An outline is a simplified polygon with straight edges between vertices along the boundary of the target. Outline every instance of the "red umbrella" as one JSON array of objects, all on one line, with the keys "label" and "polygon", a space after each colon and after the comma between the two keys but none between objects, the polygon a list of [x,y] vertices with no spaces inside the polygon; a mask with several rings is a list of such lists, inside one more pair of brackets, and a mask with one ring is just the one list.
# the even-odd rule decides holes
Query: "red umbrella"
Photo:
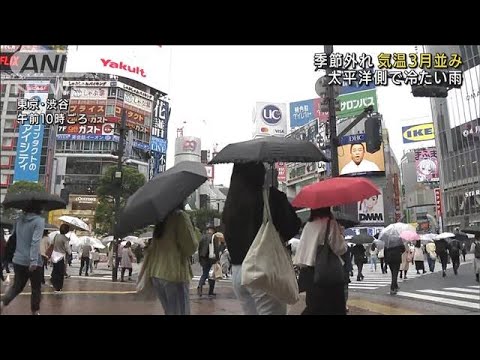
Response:
[{"label": "red umbrella", "polygon": [[303,187],[299,193],[292,202],[292,206],[299,208],[310,208],[314,209],[352,203],[363,200],[376,195],[380,194],[380,191],[374,183],[364,178],[358,177],[335,177]]}]

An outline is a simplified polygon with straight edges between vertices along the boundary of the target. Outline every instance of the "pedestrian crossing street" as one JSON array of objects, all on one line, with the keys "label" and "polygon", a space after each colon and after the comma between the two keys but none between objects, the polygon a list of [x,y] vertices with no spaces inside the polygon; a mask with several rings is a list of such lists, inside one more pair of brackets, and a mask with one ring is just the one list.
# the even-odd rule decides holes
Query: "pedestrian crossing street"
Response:
[{"label": "pedestrian crossing street", "polygon": [[[354,271],[354,276],[350,277],[349,290],[375,290],[381,287],[390,286],[391,282],[391,275],[389,269],[387,274],[382,274],[380,269],[377,269],[377,272],[372,272],[364,267],[363,272],[364,278],[361,282],[356,280],[357,274],[358,273],[356,269]],[[428,275],[429,273],[422,274],[417,274],[415,270],[411,271],[411,270],[407,272],[407,280],[398,278],[398,282],[399,284],[403,282],[412,280],[419,277]]]},{"label": "pedestrian crossing street", "polygon": [[399,291],[395,296],[418,300],[427,301],[442,304],[450,305],[480,312],[480,285],[473,285],[475,286],[441,288],[441,290],[424,289],[411,292]]},{"label": "pedestrian crossing street", "polygon": [[[390,286],[391,282],[391,276],[389,267],[387,274],[382,274],[380,269],[380,265],[377,264],[377,272],[372,272],[369,264],[365,264],[362,271],[364,278],[362,282],[356,281],[357,272],[358,273],[356,265],[353,266],[354,270],[354,276],[350,277],[351,282],[349,285],[349,290],[375,290],[381,287]],[[435,273],[441,272],[441,266],[437,263],[435,267],[435,271],[432,273],[428,270],[427,264],[425,264],[427,272],[424,275],[421,271],[418,275],[414,266],[410,265],[409,269],[407,273],[407,279],[401,279],[399,274],[398,281],[399,284],[403,282],[408,281],[420,277],[429,275]],[[447,271],[452,268],[454,264],[450,263],[447,266]],[[463,263],[462,261],[461,266],[462,264],[471,263],[469,262]]]}]

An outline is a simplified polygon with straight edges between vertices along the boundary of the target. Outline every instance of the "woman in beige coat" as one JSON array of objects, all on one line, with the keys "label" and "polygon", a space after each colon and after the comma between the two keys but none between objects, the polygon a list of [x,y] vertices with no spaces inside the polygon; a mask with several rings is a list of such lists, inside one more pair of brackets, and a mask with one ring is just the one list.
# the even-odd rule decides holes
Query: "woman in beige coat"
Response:
[{"label": "woman in beige coat", "polygon": [[409,269],[409,265],[413,258],[413,255],[409,245],[405,243],[405,251],[402,255],[402,262],[400,266],[400,278],[402,278],[402,271],[404,274],[403,278],[407,280],[407,273]]},{"label": "woman in beige coat", "polygon": [[125,270],[129,269],[129,275],[128,280],[133,280],[131,279],[132,273],[132,264],[134,257],[134,255],[131,249],[131,242],[129,241],[128,240],[122,250],[121,261],[121,282],[125,282],[124,281]]}]

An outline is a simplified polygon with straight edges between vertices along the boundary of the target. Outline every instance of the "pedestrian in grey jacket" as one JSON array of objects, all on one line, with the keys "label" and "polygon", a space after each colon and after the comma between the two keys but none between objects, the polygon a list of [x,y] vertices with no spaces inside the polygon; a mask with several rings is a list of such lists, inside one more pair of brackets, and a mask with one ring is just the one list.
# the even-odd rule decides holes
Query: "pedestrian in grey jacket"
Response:
[{"label": "pedestrian in grey jacket", "polygon": [[16,249],[13,257],[14,273],[15,271],[14,284],[7,291],[2,300],[3,304],[0,307],[7,306],[16,296],[22,292],[28,280],[30,280],[31,286],[31,309],[32,315],[38,315],[40,308],[42,271],[43,263],[40,251],[40,245],[44,230],[45,221],[41,214],[41,207],[33,203],[24,212],[17,221],[15,225],[16,239]]}]

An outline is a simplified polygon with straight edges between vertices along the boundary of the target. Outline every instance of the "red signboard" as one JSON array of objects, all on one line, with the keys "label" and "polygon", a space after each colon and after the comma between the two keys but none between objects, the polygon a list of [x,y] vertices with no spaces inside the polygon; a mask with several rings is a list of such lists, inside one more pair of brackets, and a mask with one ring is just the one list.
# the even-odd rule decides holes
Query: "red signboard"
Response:
[{"label": "red signboard", "polygon": [[286,163],[282,162],[278,162],[280,163],[276,163],[276,167],[278,171],[278,177],[277,177],[279,182],[285,182],[287,179],[286,174],[287,176],[287,172]]},{"label": "red signboard", "polygon": [[440,218],[443,212],[441,197],[441,192],[439,188],[435,188],[434,190],[435,194],[435,201],[437,218]]}]

